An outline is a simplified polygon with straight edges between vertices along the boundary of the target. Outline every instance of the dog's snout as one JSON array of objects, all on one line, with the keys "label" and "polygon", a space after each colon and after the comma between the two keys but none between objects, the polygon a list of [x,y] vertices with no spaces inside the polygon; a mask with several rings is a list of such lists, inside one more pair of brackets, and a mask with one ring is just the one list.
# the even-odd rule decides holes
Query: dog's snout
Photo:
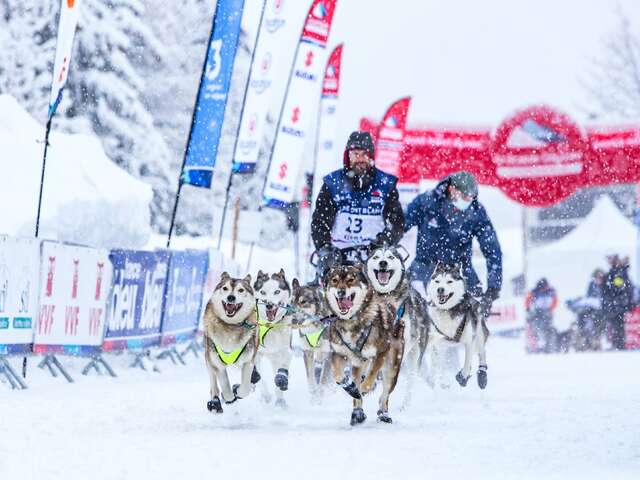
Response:
[{"label": "dog's snout", "polygon": [[337,298],[341,298],[341,299],[345,297],[346,295],[346,290],[344,289],[338,289],[336,293]]},{"label": "dog's snout", "polygon": [[237,298],[233,295],[228,295],[227,298],[227,302],[230,303],[235,303],[236,299]]},{"label": "dog's snout", "polygon": [[439,295],[443,295],[445,293],[445,289],[443,287],[439,287],[437,290],[437,292]]},{"label": "dog's snout", "polygon": [[388,262],[385,260],[383,260],[379,262],[379,266],[382,270],[386,270],[388,266]]}]

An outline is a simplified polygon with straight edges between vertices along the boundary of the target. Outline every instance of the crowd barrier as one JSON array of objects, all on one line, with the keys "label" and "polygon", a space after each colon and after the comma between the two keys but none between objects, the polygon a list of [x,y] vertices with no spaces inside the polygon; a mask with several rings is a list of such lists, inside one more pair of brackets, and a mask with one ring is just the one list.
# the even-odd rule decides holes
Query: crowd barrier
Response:
[{"label": "crowd barrier", "polygon": [[53,376],[61,374],[70,382],[74,381],[58,359],[60,355],[86,357],[91,361],[82,373],[86,374],[92,368],[99,372],[103,368],[111,375],[116,375],[101,354],[129,351],[135,355],[133,365],[143,366],[150,347],[157,347],[162,350],[158,357],[184,363],[176,348],[177,344],[185,344],[196,353],[196,338],[201,330],[204,307],[222,272],[227,269],[232,275],[240,275],[240,266],[214,250],[203,251],[197,250],[174,251],[170,250],[142,251],[117,249],[112,251],[51,241],[0,236],[0,375],[14,388],[27,388],[24,381],[13,369],[5,357],[12,355],[38,354],[43,356],[39,366],[48,369]]}]

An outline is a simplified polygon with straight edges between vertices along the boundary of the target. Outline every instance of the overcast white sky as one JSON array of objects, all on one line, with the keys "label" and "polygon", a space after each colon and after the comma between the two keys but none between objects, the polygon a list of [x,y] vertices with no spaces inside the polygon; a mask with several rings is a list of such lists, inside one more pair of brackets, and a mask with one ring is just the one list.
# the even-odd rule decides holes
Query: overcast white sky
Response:
[{"label": "overcast white sky", "polygon": [[354,127],[362,114],[379,117],[394,99],[407,95],[413,95],[409,123],[437,123],[494,126],[514,110],[539,102],[549,103],[563,110],[580,123],[586,118],[579,108],[584,94],[577,82],[588,64],[588,58],[598,52],[603,37],[617,25],[614,14],[617,4],[634,19],[640,18],[640,0],[629,0],[339,0],[329,46],[345,41],[343,78],[340,102],[340,126],[343,137]]}]

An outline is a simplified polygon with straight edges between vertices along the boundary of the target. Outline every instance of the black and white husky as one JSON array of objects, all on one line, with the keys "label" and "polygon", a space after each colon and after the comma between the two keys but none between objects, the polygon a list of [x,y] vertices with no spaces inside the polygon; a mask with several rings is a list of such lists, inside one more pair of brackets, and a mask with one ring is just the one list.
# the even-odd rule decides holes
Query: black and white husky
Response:
[{"label": "black and white husky", "polygon": [[459,265],[448,266],[439,262],[427,285],[428,311],[432,327],[429,332],[428,348],[432,356],[432,365],[439,365],[438,358],[449,345],[457,343],[463,345],[465,349],[464,367],[456,374],[456,379],[461,386],[466,386],[467,382],[471,375],[471,362],[473,354],[479,354],[479,368],[477,374],[478,386],[483,389],[487,386],[487,367],[485,346],[489,333],[480,304],[469,295]]},{"label": "black and white husky", "polygon": [[[259,344],[256,364],[259,372],[264,365],[263,359],[267,358],[273,367],[276,399],[276,406],[285,407],[286,403],[283,394],[288,388],[289,369],[292,357],[291,340],[292,331],[291,327],[292,319],[287,307],[291,299],[291,288],[285,277],[285,272],[281,269],[278,273],[270,274],[259,271],[253,287],[256,295],[259,330]],[[268,403],[271,399],[271,393],[266,381],[262,381],[262,398]]]},{"label": "black and white husky", "polygon": [[407,378],[407,388],[404,403],[405,407],[409,403],[414,379],[419,371],[426,348],[429,324],[426,301],[410,283],[405,271],[405,262],[409,255],[403,247],[385,246],[372,251],[366,262],[366,274],[374,290],[392,304],[396,310],[397,321],[403,320],[405,324],[404,335],[404,348],[405,354],[402,369]]}]

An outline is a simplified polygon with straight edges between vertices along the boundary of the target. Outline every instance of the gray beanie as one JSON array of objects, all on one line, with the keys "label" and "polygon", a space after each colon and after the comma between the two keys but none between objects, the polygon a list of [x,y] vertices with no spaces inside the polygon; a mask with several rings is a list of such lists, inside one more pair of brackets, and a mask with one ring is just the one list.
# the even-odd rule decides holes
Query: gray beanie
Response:
[{"label": "gray beanie", "polygon": [[469,196],[477,197],[478,193],[478,186],[476,181],[473,175],[466,171],[461,171],[454,173],[449,176],[450,183],[449,184],[453,186],[462,193]]}]

